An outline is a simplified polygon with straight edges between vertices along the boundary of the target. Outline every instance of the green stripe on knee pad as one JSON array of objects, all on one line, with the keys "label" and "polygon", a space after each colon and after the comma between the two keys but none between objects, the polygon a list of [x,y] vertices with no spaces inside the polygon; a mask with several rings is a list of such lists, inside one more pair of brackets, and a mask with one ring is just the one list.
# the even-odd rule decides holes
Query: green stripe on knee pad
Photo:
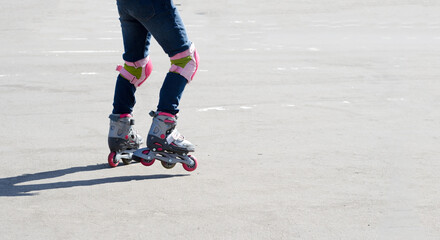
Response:
[{"label": "green stripe on knee pad", "polygon": [[170,60],[172,65],[173,65],[173,64],[182,68],[186,68],[185,67],[189,61],[190,62],[192,59],[191,55],[186,57],[174,60]]},{"label": "green stripe on knee pad", "polygon": [[[124,69],[128,71],[128,72],[134,76],[139,79],[140,78],[142,74],[142,69],[144,68],[140,67],[136,68],[136,67],[129,66],[126,64],[124,64]],[[121,76],[130,81],[132,79],[129,79],[125,78],[121,73]]]}]

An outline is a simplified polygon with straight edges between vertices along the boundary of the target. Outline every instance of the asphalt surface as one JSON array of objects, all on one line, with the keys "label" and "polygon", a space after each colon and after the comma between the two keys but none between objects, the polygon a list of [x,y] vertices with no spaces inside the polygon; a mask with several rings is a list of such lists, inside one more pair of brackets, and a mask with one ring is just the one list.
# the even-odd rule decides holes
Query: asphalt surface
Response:
[{"label": "asphalt surface", "polygon": [[[0,8],[0,133],[1,170],[0,175],[0,239],[371,239],[440,239],[440,143],[440,15],[440,3],[435,1],[392,0],[280,1],[176,1],[190,38],[196,44],[201,60],[196,78],[186,89],[182,101],[178,129],[195,145],[199,167],[189,174],[179,165],[169,171],[157,163],[148,168],[136,163],[127,166],[107,167],[107,134],[116,75],[115,66],[122,63],[122,42],[115,1],[63,1],[53,0],[41,1],[21,0],[4,2]],[[169,60],[154,40],[150,54],[154,65],[153,74],[137,92],[136,127],[145,137],[151,122],[148,112],[155,109],[161,84],[169,66]]]}]

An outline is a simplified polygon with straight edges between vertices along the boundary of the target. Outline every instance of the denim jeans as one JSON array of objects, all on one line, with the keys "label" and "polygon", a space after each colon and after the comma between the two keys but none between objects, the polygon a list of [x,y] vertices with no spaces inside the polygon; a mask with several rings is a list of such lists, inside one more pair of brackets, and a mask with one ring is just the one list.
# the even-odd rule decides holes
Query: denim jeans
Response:
[{"label": "denim jeans", "polygon": [[[135,62],[148,56],[151,37],[153,36],[165,52],[169,57],[189,49],[191,43],[188,39],[184,25],[176,8],[171,0],[117,0],[118,11],[119,13],[122,31],[124,47],[123,60],[131,62]],[[179,111],[178,106],[187,81],[184,77],[176,73],[168,72],[163,83],[159,96],[159,103],[156,110],[175,114]],[[116,82],[113,105],[113,114],[131,113],[136,102],[135,97],[136,88],[126,79],[119,75]],[[148,79],[142,86],[148,85]],[[154,67],[154,58],[152,61]]]}]

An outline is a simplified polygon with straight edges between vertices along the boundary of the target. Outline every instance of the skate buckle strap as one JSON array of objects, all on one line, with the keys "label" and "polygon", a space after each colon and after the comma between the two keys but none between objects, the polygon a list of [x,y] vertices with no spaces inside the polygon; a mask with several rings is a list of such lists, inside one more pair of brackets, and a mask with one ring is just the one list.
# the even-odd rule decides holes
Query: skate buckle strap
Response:
[{"label": "skate buckle strap", "polygon": [[[135,69],[130,70],[134,72],[131,72],[125,68],[125,66],[118,65],[116,68],[116,71],[120,72],[121,75],[137,88],[143,84],[152,72],[152,65],[149,56],[146,57],[146,58],[139,60],[135,62],[131,62],[125,61],[125,65],[128,66],[127,68],[131,67]],[[141,67],[140,71],[136,70]],[[139,75],[139,77],[138,77],[133,74]]]},{"label": "skate buckle strap", "polygon": [[179,139],[180,135],[180,133],[178,131],[174,130],[166,139],[168,143],[169,144],[173,143],[175,140]]}]

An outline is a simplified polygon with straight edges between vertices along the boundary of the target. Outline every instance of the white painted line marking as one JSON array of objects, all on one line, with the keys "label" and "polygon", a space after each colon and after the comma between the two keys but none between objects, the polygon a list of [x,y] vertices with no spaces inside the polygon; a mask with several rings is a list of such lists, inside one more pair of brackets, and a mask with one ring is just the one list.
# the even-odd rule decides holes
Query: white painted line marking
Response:
[{"label": "white painted line marking", "polygon": [[314,70],[318,68],[316,67],[302,67],[301,69],[310,70]]},{"label": "white painted line marking", "polygon": [[59,40],[64,41],[81,41],[88,40],[88,38],[71,37],[70,37],[62,37],[64,38],[59,38]]},{"label": "white painted line marking", "polygon": [[112,50],[57,50],[53,51],[43,51],[46,53],[117,53],[120,51]]},{"label": "white painted line marking", "polygon": [[346,24],[342,26],[346,27],[359,27],[362,25],[358,24]]},{"label": "white painted line marking", "polygon": [[122,38],[107,37],[102,37],[97,39],[101,40],[121,40]]},{"label": "white painted line marking", "polygon": [[193,27],[195,28],[199,27],[203,27],[206,25],[199,25],[193,24],[189,24],[184,26],[189,28]]},{"label": "white painted line marking", "polygon": [[210,107],[206,108],[198,109],[198,111],[206,112],[207,111],[214,110],[218,111],[222,111],[226,110],[225,108],[220,106],[221,107]]},{"label": "white painted line marking", "polygon": [[405,101],[405,98],[388,98],[385,100],[394,102],[399,101]]}]

